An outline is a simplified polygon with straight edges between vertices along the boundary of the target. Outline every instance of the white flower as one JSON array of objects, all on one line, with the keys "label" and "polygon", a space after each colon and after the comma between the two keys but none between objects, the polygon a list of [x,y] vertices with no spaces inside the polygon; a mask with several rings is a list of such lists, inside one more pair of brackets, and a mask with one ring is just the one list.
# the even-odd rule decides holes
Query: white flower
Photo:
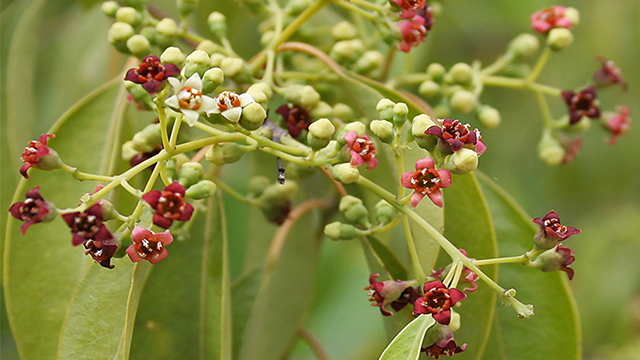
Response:
[{"label": "white flower", "polygon": [[182,82],[173,77],[167,78],[172,87],[174,94],[165,100],[165,103],[171,107],[182,112],[185,117],[188,124],[192,126],[196,123],[199,117],[200,113],[206,113],[208,116],[216,110],[216,104],[213,98],[202,94],[202,81],[198,73],[195,73],[184,82]]},{"label": "white flower", "polygon": [[219,113],[231,122],[238,122],[242,114],[242,109],[249,104],[256,102],[255,101],[250,93],[244,93],[239,95],[232,91],[224,91],[216,96],[214,100],[217,107],[209,113]]}]

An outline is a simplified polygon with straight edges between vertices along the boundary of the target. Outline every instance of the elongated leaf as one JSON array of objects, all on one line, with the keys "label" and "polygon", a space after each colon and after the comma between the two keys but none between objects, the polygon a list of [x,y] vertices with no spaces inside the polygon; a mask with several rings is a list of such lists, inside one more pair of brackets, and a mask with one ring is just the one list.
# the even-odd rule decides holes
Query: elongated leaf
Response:
[{"label": "elongated leaf", "polygon": [[[581,357],[580,343],[581,339],[575,305],[567,284],[566,276],[563,272],[545,273],[517,264],[506,264],[501,267],[500,272],[501,284],[506,287],[514,287],[517,291],[517,296],[520,301],[535,305],[535,315],[528,319],[518,319],[513,309],[501,308],[495,313],[493,320],[494,324],[488,346],[483,359],[488,360],[513,359],[534,360],[577,359]],[[489,203],[499,242],[500,256],[515,256],[530,250],[533,244],[532,238],[536,230],[529,217],[515,204],[513,200],[485,176],[480,176],[482,188]]]},{"label": "elongated leaf", "polygon": [[420,315],[410,323],[395,337],[384,351],[378,360],[417,360],[419,355],[423,339],[426,332],[435,322],[432,315]]},{"label": "elongated leaf", "polygon": [[406,268],[399,260],[393,252],[383,243],[374,236],[366,236],[366,241],[363,245],[371,248],[371,250],[375,252],[376,256],[380,259],[389,273],[393,279],[408,279],[408,276]]}]

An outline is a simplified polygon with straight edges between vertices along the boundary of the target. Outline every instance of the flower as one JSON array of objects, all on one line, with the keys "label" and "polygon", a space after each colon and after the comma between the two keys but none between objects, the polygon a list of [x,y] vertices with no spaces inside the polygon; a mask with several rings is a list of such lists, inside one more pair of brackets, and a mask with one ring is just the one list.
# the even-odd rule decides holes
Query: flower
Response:
[{"label": "flower", "polygon": [[389,3],[393,6],[400,7],[401,11],[401,18],[406,19],[410,19],[414,17],[417,10],[425,8],[426,5],[425,0],[390,0]]},{"label": "flower", "polygon": [[232,91],[223,91],[214,98],[214,109],[208,113],[210,114],[219,113],[228,120],[232,122],[238,122],[242,114],[242,108],[250,104],[255,102],[252,95],[248,93],[238,94]]},{"label": "flower", "polygon": [[12,216],[25,222],[21,227],[21,234],[24,235],[28,227],[34,224],[42,222],[49,222],[56,216],[56,209],[52,202],[45,201],[39,193],[39,187],[26,191],[26,200],[12,204],[9,210]]},{"label": "flower", "polygon": [[58,168],[60,164],[59,156],[56,151],[46,146],[49,138],[54,138],[56,135],[44,134],[40,136],[38,141],[33,140],[29,142],[29,144],[24,150],[21,159],[24,163],[20,170],[21,175],[27,179],[29,179],[27,172],[28,168],[35,167],[42,170],[52,170]]},{"label": "flower", "polygon": [[464,147],[472,149],[480,156],[485,152],[486,147],[482,142],[482,137],[478,129],[470,130],[470,124],[462,124],[459,120],[446,119],[442,120],[442,127],[435,125],[428,128],[425,132],[425,134],[431,134],[439,137],[438,146],[442,153],[447,154],[458,151]]},{"label": "flower", "polygon": [[413,303],[421,296],[413,286],[418,285],[416,280],[405,281],[397,280],[390,280],[382,282],[375,280],[380,275],[376,273],[370,275],[369,281],[370,285],[364,289],[369,290],[368,294],[372,306],[379,306],[381,313],[385,316],[390,316],[394,314],[386,309],[384,309],[390,305],[395,311],[400,311],[409,303]]},{"label": "flower", "polygon": [[560,220],[556,212],[552,210],[545,215],[542,219],[538,218],[533,219],[532,222],[541,225],[534,236],[534,243],[538,249],[548,250],[556,246],[560,241],[564,241],[572,235],[580,233],[582,231],[574,227],[561,225]]},{"label": "flower", "polygon": [[168,80],[172,87],[174,94],[165,100],[165,103],[174,109],[181,111],[186,118],[188,124],[192,126],[196,123],[199,117],[200,113],[205,113],[208,115],[215,112],[216,104],[213,98],[202,94],[202,81],[198,73],[195,73],[184,82],[170,76]]},{"label": "flower", "polygon": [[352,167],[359,167],[365,163],[369,166],[367,170],[372,170],[378,165],[378,160],[375,156],[376,152],[375,145],[369,136],[366,135],[359,137],[355,131],[351,130],[346,133],[343,137],[350,149],[351,158],[350,163]]},{"label": "flower", "polygon": [[538,11],[531,15],[531,25],[534,30],[541,34],[545,34],[553,28],[562,27],[569,29],[573,28],[571,19],[565,16],[566,8],[562,6],[553,6],[555,7],[548,8]]},{"label": "flower", "polygon": [[402,40],[398,47],[401,51],[405,52],[409,52],[412,46],[416,46],[424,41],[428,30],[426,26],[425,27],[426,18],[422,16],[416,15],[411,21],[407,20],[399,21],[397,25],[401,32],[402,36]]},{"label": "flower", "polygon": [[415,166],[416,172],[406,172],[401,175],[401,183],[404,187],[415,190],[411,197],[411,205],[414,209],[426,194],[431,199],[436,206],[443,207],[443,202],[441,188],[445,188],[451,185],[451,175],[450,171],[441,169],[436,171],[433,158],[424,158],[418,160]]},{"label": "flower", "polygon": [[127,80],[137,84],[141,84],[144,89],[151,94],[154,94],[163,88],[165,79],[180,73],[180,69],[175,65],[170,63],[166,64],[162,64],[157,56],[153,55],[150,55],[143,58],[141,64],[136,68],[129,69],[126,74],[124,80]]},{"label": "flower", "polygon": [[[146,152],[140,152],[138,153],[130,159],[130,166],[133,167],[154,156],[158,154],[163,148],[162,144],[158,144],[152,151]],[[152,164],[149,168],[149,169],[153,170],[156,164]]]},{"label": "flower", "polygon": [[101,202],[99,201],[83,212],[78,212],[62,214],[63,219],[71,229],[72,237],[72,245],[76,246],[91,240],[103,242],[113,239],[112,235],[108,230],[103,222],[103,211]]},{"label": "flower", "polygon": [[630,116],[630,109],[626,106],[618,106],[617,108],[618,114],[609,115],[603,123],[606,129],[610,131],[611,135],[611,139],[609,141],[610,144],[615,144],[619,138],[625,136],[629,132],[632,122]]},{"label": "flower", "polygon": [[100,265],[109,269],[113,269],[115,266],[110,263],[112,258],[116,251],[118,247],[118,245],[113,237],[112,239],[100,240],[88,240],[82,245],[86,248],[85,255],[91,255],[95,262],[101,263]]},{"label": "flower", "polygon": [[295,138],[301,135],[302,130],[307,130],[311,122],[311,118],[308,110],[300,105],[294,105],[291,107],[285,104],[284,104],[276,110],[276,113],[280,114],[286,121],[287,128],[290,135]]},{"label": "flower", "polygon": [[596,85],[597,86],[602,88],[617,84],[620,84],[623,90],[626,91],[627,89],[627,83],[623,79],[621,70],[614,63],[614,62],[603,57],[598,57],[597,60],[601,62],[602,65],[600,69],[595,72],[592,77]]},{"label": "flower", "polygon": [[531,265],[538,268],[545,272],[550,272],[559,270],[566,272],[570,280],[572,280],[574,275],[574,270],[568,267],[575,261],[575,256],[573,253],[572,249],[564,247],[562,244],[558,244],[555,248],[550,249],[539,255],[537,259]]},{"label": "flower", "polygon": [[126,252],[133,262],[138,262],[142,260],[148,260],[151,264],[155,264],[162,260],[168,256],[168,252],[165,247],[173,242],[173,237],[168,230],[164,232],[155,233],[145,228],[136,225],[132,232],[132,238],[134,243],[127,248]]},{"label": "flower", "polygon": [[440,280],[424,283],[424,295],[416,300],[413,315],[426,314],[432,314],[435,320],[442,325],[449,325],[451,318],[451,312],[450,308],[460,301],[467,297],[462,291],[454,288],[448,289]]},{"label": "flower", "polygon": [[577,93],[570,91],[564,91],[560,94],[569,108],[570,125],[578,123],[583,116],[593,119],[600,117],[600,111],[595,101],[597,94],[596,87],[590,86]]},{"label": "flower", "polygon": [[167,229],[171,226],[174,220],[183,221],[188,221],[191,217],[194,209],[193,206],[184,201],[184,197],[186,189],[175,180],[173,183],[166,187],[163,191],[153,190],[143,195],[141,198],[151,205],[156,211],[153,216],[153,223],[158,226]]},{"label": "flower", "polygon": [[[477,290],[478,286],[476,282],[479,278],[475,273],[465,266],[462,271],[460,281],[460,283],[465,283],[470,287],[465,287],[463,290],[467,292],[473,292]],[[442,269],[437,270],[432,270],[432,274],[427,278],[431,280],[439,279],[443,278],[449,272],[451,268],[451,264]],[[458,250],[466,256],[468,256],[466,250],[462,249]]]},{"label": "flower", "polygon": [[453,356],[453,354],[462,352],[466,349],[467,345],[466,343],[459,347],[454,340],[453,332],[450,328],[444,325],[436,324],[427,331],[425,343],[431,343],[431,345],[426,347],[421,348],[421,352],[425,352],[430,357],[434,359],[439,359],[440,356]]}]

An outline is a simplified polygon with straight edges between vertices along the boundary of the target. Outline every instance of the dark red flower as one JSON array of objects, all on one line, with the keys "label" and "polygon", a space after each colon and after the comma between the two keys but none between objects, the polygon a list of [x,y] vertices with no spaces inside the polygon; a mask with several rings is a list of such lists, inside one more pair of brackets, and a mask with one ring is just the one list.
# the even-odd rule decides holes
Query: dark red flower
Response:
[{"label": "dark red flower", "polygon": [[419,15],[415,15],[411,21],[407,20],[399,21],[397,25],[401,32],[402,36],[402,40],[398,47],[401,51],[405,52],[409,52],[412,46],[416,46],[423,42],[427,33],[428,29],[425,25],[427,22],[427,18]]},{"label": "dark red flower", "polygon": [[538,11],[531,15],[531,24],[533,29],[539,33],[544,34],[548,33],[552,28],[563,27],[568,29],[572,29],[572,23],[570,19],[565,16],[567,8],[560,6],[553,6],[555,7],[548,8]]},{"label": "dark red flower", "polygon": [[532,220],[535,223],[541,225],[534,236],[534,242],[537,248],[540,249],[547,250],[556,247],[559,242],[567,239],[572,235],[580,233],[582,231],[574,227],[561,225],[560,220],[556,212],[552,210],[545,215],[542,219],[536,218]]},{"label": "dark red flower", "polygon": [[28,227],[34,224],[42,222],[52,221],[56,214],[56,209],[52,202],[45,201],[39,193],[39,187],[26,191],[26,200],[12,204],[9,210],[12,216],[25,222],[21,227],[21,234],[24,235]]},{"label": "dark red flower", "polygon": [[86,250],[84,255],[91,255],[95,262],[98,262],[101,266],[112,269],[116,266],[110,264],[112,258],[117,250],[118,245],[115,239],[111,238],[112,239],[100,240],[88,240],[85,242],[83,244]]},{"label": "dark red flower", "polygon": [[614,62],[603,57],[597,57],[598,61],[600,61],[602,65],[600,69],[593,74],[593,79],[596,85],[597,86],[602,88],[617,84],[620,84],[623,90],[626,91],[627,89],[627,83],[623,79],[621,70],[614,63]]},{"label": "dark red flower", "polygon": [[401,12],[401,18],[406,19],[410,19],[414,17],[416,13],[416,11],[425,8],[426,4],[425,0],[390,0],[389,2],[392,6],[396,6],[400,8]]},{"label": "dark red flower", "polygon": [[632,122],[630,116],[630,109],[626,106],[618,106],[617,110],[619,113],[607,116],[606,120],[604,120],[603,124],[607,130],[611,133],[611,137],[609,141],[610,144],[615,144],[619,138],[625,136],[629,132]]},{"label": "dark red flower", "polygon": [[298,105],[294,105],[291,107],[285,104],[276,109],[276,113],[280,114],[285,119],[288,131],[291,136],[295,138],[301,135],[302,130],[307,130],[311,122],[311,118],[309,113],[307,109],[303,107]]},{"label": "dark red flower", "polygon": [[[479,278],[475,273],[465,266],[462,271],[462,273],[459,284],[465,284],[469,286],[462,289],[467,292],[473,292],[477,290],[478,286],[476,282]],[[431,280],[441,279],[447,275],[451,268],[451,264],[442,269],[437,270],[432,270],[432,274],[427,278]],[[460,248],[460,251],[466,256],[468,256],[466,250]]]},{"label": "dark red flower", "polygon": [[424,295],[416,300],[413,315],[426,314],[432,314],[435,320],[442,325],[447,325],[450,323],[451,315],[451,307],[460,301],[467,297],[463,292],[455,288],[449,289],[439,280],[435,281],[429,282],[424,285]]},{"label": "dark red flower", "polygon": [[416,171],[404,172],[401,176],[401,183],[404,187],[415,190],[411,198],[411,206],[416,207],[425,195],[431,199],[436,206],[443,207],[443,201],[441,188],[445,188],[451,185],[451,174],[449,170],[440,169],[436,171],[434,162],[432,158],[424,158],[418,160],[415,165]]},{"label": "dark red flower", "polygon": [[376,280],[379,274],[371,274],[369,279],[370,285],[364,289],[369,290],[368,294],[372,306],[379,306],[381,313],[385,316],[390,316],[394,314],[384,308],[391,306],[396,312],[401,310],[409,303],[413,303],[421,296],[413,286],[418,285],[416,280],[405,281],[397,280],[390,280],[382,282]]},{"label": "dark red flower", "polygon": [[440,356],[452,356],[456,353],[460,353],[466,349],[467,345],[466,343],[459,347],[454,340],[453,331],[448,327],[443,325],[437,324],[427,330],[426,339],[426,343],[431,343],[431,345],[426,347],[421,348],[421,352],[425,352],[430,357],[434,359],[439,359]]},{"label": "dark red flower", "polygon": [[175,64],[162,64],[157,56],[153,55],[150,55],[143,58],[141,64],[136,68],[132,68],[128,70],[124,79],[142,85],[145,90],[151,94],[153,94],[160,90],[165,85],[164,80],[169,77],[180,73],[180,69]]},{"label": "dark red flower", "polygon": [[438,147],[442,153],[449,154],[458,151],[464,147],[474,150],[479,156],[483,154],[487,147],[482,142],[482,137],[478,129],[470,130],[470,124],[462,124],[459,120],[445,119],[442,122],[442,127],[435,125],[428,128],[425,132],[425,134],[431,134],[436,136],[439,138]]},{"label": "dark red flower", "polygon": [[167,231],[159,233],[155,233],[145,228],[137,226],[132,230],[132,239],[134,243],[127,248],[126,252],[134,263],[143,260],[148,260],[151,264],[155,264],[167,257],[168,253],[165,247],[173,242],[173,236]]},{"label": "dark red flower", "polygon": [[141,197],[156,210],[153,216],[153,223],[158,226],[167,229],[171,226],[174,220],[183,221],[187,221],[190,219],[194,209],[193,206],[184,201],[184,197],[186,189],[176,181],[164,188],[164,191],[152,190]]},{"label": "dark red flower", "polygon": [[600,117],[600,111],[596,103],[597,92],[595,87],[591,86],[584,89],[577,93],[570,91],[564,91],[560,94],[569,108],[570,125],[578,123],[583,116],[593,119]]},{"label": "dark red flower", "polygon": [[63,219],[71,229],[72,237],[72,245],[75,246],[82,244],[90,240],[101,242],[107,242],[113,239],[113,235],[108,230],[103,222],[103,212],[101,202],[98,202],[93,205],[83,212],[78,212],[62,214]]},{"label": "dark red flower", "polygon": [[[140,152],[133,157],[130,161],[130,166],[133,167],[154,156],[158,154],[163,148],[161,144],[158,144],[152,151],[148,152]],[[154,164],[149,167],[152,171],[155,166],[155,164]]]},{"label": "dark red flower", "polygon": [[359,137],[355,131],[348,131],[343,137],[350,149],[351,158],[350,163],[352,167],[358,167],[366,163],[368,166],[368,170],[372,170],[378,165],[378,160],[375,156],[376,152],[375,145],[369,136],[366,135]]},{"label": "dark red flower", "polygon": [[562,160],[562,163],[568,163],[572,161],[576,157],[580,150],[582,145],[582,139],[578,136],[572,137],[574,138],[569,137],[565,137],[561,138],[561,144],[565,151],[565,155]]},{"label": "dark red flower", "polygon": [[29,144],[24,150],[21,159],[24,163],[20,170],[21,175],[27,179],[29,179],[27,172],[28,168],[35,167],[42,170],[52,170],[58,168],[60,163],[59,157],[56,151],[46,146],[49,138],[54,138],[56,135],[44,134],[40,136],[38,141],[33,140],[29,142]]},{"label": "dark red flower", "polygon": [[537,267],[544,272],[550,272],[559,270],[566,272],[570,280],[572,280],[574,276],[574,270],[568,267],[575,261],[575,256],[570,248],[563,247],[562,244],[558,244],[555,248],[550,249],[539,255],[537,259],[532,263],[534,267]]}]

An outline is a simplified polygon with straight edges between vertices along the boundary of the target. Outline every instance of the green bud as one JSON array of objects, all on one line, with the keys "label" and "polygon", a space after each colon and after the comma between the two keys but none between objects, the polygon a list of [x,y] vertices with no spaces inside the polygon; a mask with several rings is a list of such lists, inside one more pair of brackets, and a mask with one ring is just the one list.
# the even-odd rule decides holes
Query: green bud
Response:
[{"label": "green bud", "polygon": [[449,118],[451,114],[451,108],[445,103],[447,102],[441,102],[441,103],[437,105],[433,108],[435,116],[439,119]]},{"label": "green bud", "polygon": [[220,64],[223,62],[221,61],[227,57],[220,53],[212,53],[210,57],[211,61],[210,65],[212,66],[210,67],[220,67]]},{"label": "green bud", "polygon": [[286,4],[284,9],[286,14],[292,17],[296,17],[300,14],[310,6],[312,1],[310,0],[289,0]]},{"label": "green bud", "polygon": [[472,81],[472,70],[471,66],[465,63],[460,62],[453,65],[449,72],[454,82],[461,85],[466,86],[470,85]]},{"label": "green bud", "polygon": [[227,29],[226,18],[222,13],[218,12],[213,12],[209,14],[207,21],[210,30],[219,38],[226,38]]},{"label": "green bud", "polygon": [[468,173],[477,169],[478,165],[478,157],[477,153],[473,150],[467,148],[463,148],[445,157],[443,165],[443,168],[450,171],[455,174],[464,174]]},{"label": "green bud", "polygon": [[225,143],[223,144],[215,144],[209,149],[205,155],[206,159],[210,162],[218,166],[223,166],[221,165],[237,162],[241,158],[244,153],[244,149],[240,145],[236,143]]},{"label": "green bud", "polygon": [[257,102],[253,102],[244,107],[242,113],[240,121],[240,125],[244,128],[248,130],[255,130],[262,126],[267,116],[265,109]]},{"label": "green bud", "polygon": [[332,27],[331,34],[333,38],[339,41],[342,40],[349,40],[355,38],[357,35],[357,29],[350,22],[346,21],[342,21]]},{"label": "green bud", "polygon": [[158,35],[157,31],[155,27],[145,26],[140,30],[139,34],[143,36],[148,40],[151,45],[156,45],[157,43],[157,39]]},{"label": "green bud", "polygon": [[193,199],[197,200],[207,198],[211,196],[216,192],[217,188],[216,184],[209,180],[202,180],[186,189],[185,195]]},{"label": "green bud", "polygon": [[327,236],[333,240],[350,240],[358,236],[358,231],[355,227],[351,225],[338,222],[334,222],[325,226],[324,232]]},{"label": "green bud", "polygon": [[201,79],[203,77],[205,72],[211,67],[211,61],[209,55],[205,51],[201,50],[195,50],[186,57],[184,71],[184,75],[187,79],[195,73],[199,74]]},{"label": "green bud", "polygon": [[349,123],[344,126],[345,133],[349,131],[354,131],[357,133],[358,137],[360,137],[366,134],[366,125],[361,122],[357,121],[355,122]]},{"label": "green bud", "polygon": [[342,103],[336,103],[333,107],[333,115],[338,118],[345,122],[351,121],[353,119],[353,115],[354,115],[353,111],[349,105]]},{"label": "green bud", "polygon": [[395,219],[397,215],[397,211],[394,207],[384,200],[380,200],[375,207],[376,212],[375,213],[375,218],[379,225],[386,225],[390,223]]},{"label": "green bud", "polygon": [[141,12],[145,9],[147,1],[148,0],[125,0],[121,2],[126,6],[129,6],[134,8]]},{"label": "green bud", "polygon": [[512,63],[505,66],[502,72],[505,76],[517,78],[526,78],[531,72],[531,67],[529,64],[522,62],[518,62],[516,63]]},{"label": "green bud", "polygon": [[394,116],[394,114],[393,110],[395,106],[395,103],[388,99],[384,98],[379,101],[376,106],[376,110],[377,110],[381,118],[388,121],[392,121]]},{"label": "green bud", "polygon": [[362,41],[358,39],[353,39],[351,40],[344,40],[336,42],[333,46],[329,54],[329,56],[337,62],[341,64],[351,63],[355,61],[362,56],[365,50],[364,45]]},{"label": "green bud", "polygon": [[566,120],[566,125],[564,129],[565,130],[570,133],[580,133],[585,132],[591,127],[592,121],[592,120],[588,118],[583,116],[578,122],[573,124],[574,125],[569,125],[569,120],[567,115]]},{"label": "green bud", "polygon": [[580,14],[578,10],[572,7],[567,7],[565,11],[565,12],[564,16],[569,19],[574,27],[578,25],[579,25],[580,19]]},{"label": "green bud", "polygon": [[[259,82],[250,86],[247,92],[251,94],[252,89],[260,90],[261,91],[266,95],[268,101],[273,95],[273,91],[270,85],[265,82]],[[260,101],[256,100],[256,96],[254,96],[254,100],[258,101],[259,102]]]},{"label": "green bud", "polygon": [[560,27],[558,28],[554,28],[549,31],[547,39],[547,45],[551,50],[555,51],[559,51],[564,49],[572,43],[574,38],[572,32],[566,28]]},{"label": "green bud", "polygon": [[182,16],[186,16],[188,15],[195,10],[196,7],[199,2],[199,0],[177,0],[178,8],[179,9]]},{"label": "green bud", "polygon": [[180,154],[175,156],[168,160],[167,160],[165,168],[167,177],[172,180],[177,172],[182,168],[182,165],[190,161],[189,157],[185,154]]},{"label": "green bud", "polygon": [[177,178],[178,182],[186,188],[188,188],[201,180],[204,174],[203,168],[201,164],[197,162],[185,162],[181,167],[177,174]]},{"label": "green bud", "polygon": [[125,88],[133,98],[143,109],[148,110],[155,110],[155,104],[153,103],[151,95],[139,84],[134,83],[129,81],[125,81]]},{"label": "green bud", "polygon": [[313,118],[332,118],[333,116],[333,109],[330,105],[323,101],[319,101],[313,108],[309,109],[310,115]]},{"label": "green bud", "polygon": [[549,130],[545,130],[541,139],[538,145],[538,155],[545,163],[549,165],[554,166],[561,164],[566,154],[565,150],[558,139],[553,136]]},{"label": "green bud", "polygon": [[121,155],[123,160],[128,161],[129,161],[139,153],[138,151],[133,148],[133,143],[132,141],[128,141],[124,143],[123,144],[121,148]]},{"label": "green bud", "polygon": [[337,180],[343,183],[348,184],[357,181],[360,175],[358,169],[353,167],[348,163],[344,163],[336,165],[331,169],[333,177]]},{"label": "green bud", "polygon": [[325,118],[321,118],[311,124],[308,129],[307,139],[309,144],[313,150],[319,150],[323,148],[328,145],[336,129],[329,119]]},{"label": "green bud", "polygon": [[185,56],[179,48],[172,46],[165,49],[163,53],[161,54],[160,59],[162,63],[171,63],[181,67],[185,60]]},{"label": "green bud", "polygon": [[298,189],[297,183],[293,181],[288,181],[283,184],[272,184],[266,187],[260,197],[261,201],[268,204],[280,204],[289,201],[293,199]]},{"label": "green bud", "polygon": [[311,86],[303,86],[302,92],[300,95],[300,105],[305,106],[303,107],[311,108],[315,106],[319,103],[320,99],[320,94]]},{"label": "green bud", "polygon": [[106,1],[101,5],[101,9],[104,14],[110,17],[115,17],[117,12],[120,7],[118,3],[114,1]]},{"label": "green bud", "polygon": [[260,39],[260,43],[263,47],[267,47],[273,40],[275,35],[275,32],[272,30],[267,30],[263,32],[261,37]]},{"label": "green bud", "polygon": [[247,186],[247,196],[250,198],[259,198],[267,187],[270,185],[269,179],[263,176],[255,176],[249,179]]},{"label": "green bud", "polygon": [[374,135],[376,135],[382,141],[386,143],[390,143],[393,139],[394,133],[394,128],[393,123],[385,120],[374,120],[370,122],[369,126]]},{"label": "green bud", "polygon": [[479,108],[477,115],[478,119],[482,125],[487,128],[493,128],[499,125],[501,121],[501,116],[498,110],[492,107],[486,105]]},{"label": "green bud", "polygon": [[175,37],[178,33],[178,25],[175,20],[174,20],[170,18],[165,18],[163,19],[157,23],[156,28],[159,34],[169,38]]},{"label": "green bud", "polygon": [[143,57],[149,54],[151,45],[149,41],[146,37],[142,35],[136,34],[131,37],[127,40],[126,45],[129,51],[134,55],[139,57]]},{"label": "green bud", "polygon": [[357,198],[353,196],[348,195],[341,198],[339,206],[339,210],[344,214],[348,221],[354,224],[361,225],[364,227],[370,227],[370,223],[368,218],[369,214],[367,209],[364,205],[361,199]]},{"label": "green bud", "polygon": [[120,22],[127,23],[133,26],[138,25],[141,21],[141,16],[135,8],[129,7],[120,7],[115,14],[116,21]]},{"label": "green bud", "polygon": [[196,48],[196,50],[200,50],[204,51],[208,54],[211,55],[216,52],[218,48],[216,44],[211,41],[211,40],[206,39],[202,41],[201,41]]},{"label": "green bud", "polygon": [[404,122],[406,122],[409,111],[408,106],[404,103],[398,103],[394,105],[393,112],[394,116],[393,117],[393,122],[397,125],[395,126],[401,127]]},{"label": "green bud", "polygon": [[450,104],[452,109],[460,113],[465,114],[469,113],[474,110],[477,104],[477,96],[469,91],[463,90],[458,90],[453,93],[450,99]]},{"label": "green bud", "polygon": [[432,79],[436,82],[442,82],[443,79],[446,73],[446,70],[444,66],[438,63],[431,63],[427,68],[427,74],[431,75]]},{"label": "green bud", "polygon": [[245,83],[251,81],[251,72],[243,59],[230,57],[226,57],[220,61],[220,68],[224,71],[225,76],[237,82]]},{"label": "green bud", "polygon": [[108,41],[117,48],[120,52],[127,52],[128,50],[126,47],[126,42],[130,37],[134,35],[134,30],[131,24],[120,22],[113,23],[108,32]]},{"label": "green bud", "polygon": [[286,173],[287,179],[301,179],[309,177],[315,174],[317,168],[312,166],[305,166],[294,163],[288,163],[286,167]]},{"label": "green bud", "polygon": [[220,85],[224,82],[224,72],[219,68],[215,67],[206,71],[202,79],[203,88],[202,91],[203,94],[207,94],[211,93]]},{"label": "green bud", "polygon": [[431,119],[428,115],[422,114],[417,116],[412,120],[411,133],[418,146],[428,151],[432,151],[435,147],[437,143],[438,138],[434,135],[430,134],[425,134],[426,130],[433,126],[437,126]]},{"label": "green bud", "polygon": [[161,139],[160,124],[154,123],[147,126],[139,132],[135,134],[132,140],[132,146],[136,151],[141,152],[150,152],[154,150],[157,145],[161,143]]},{"label": "green bud", "polygon": [[514,59],[524,59],[532,56],[538,51],[540,46],[539,41],[537,37],[529,33],[523,33],[514,38],[509,44],[507,48],[507,53],[511,54]]},{"label": "green bud", "polygon": [[356,62],[353,68],[356,73],[361,74],[368,75],[381,68],[382,68],[385,59],[383,54],[380,51],[370,50],[365,52]]},{"label": "green bud", "polygon": [[441,88],[439,84],[433,81],[429,80],[422,82],[419,87],[418,92],[425,97],[430,99],[439,97],[442,95]]}]

